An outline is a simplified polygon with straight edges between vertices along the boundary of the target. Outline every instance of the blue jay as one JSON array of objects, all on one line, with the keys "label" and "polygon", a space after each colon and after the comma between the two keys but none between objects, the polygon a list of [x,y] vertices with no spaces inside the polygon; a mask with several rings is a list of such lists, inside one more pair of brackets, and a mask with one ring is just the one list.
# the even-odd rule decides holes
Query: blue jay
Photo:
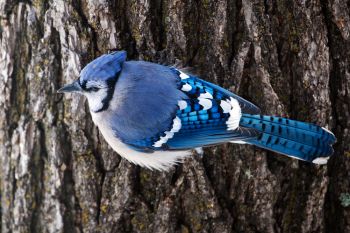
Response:
[{"label": "blue jay", "polygon": [[117,153],[131,162],[151,169],[166,170],[190,154],[192,149],[215,145],[229,142],[250,144],[294,158],[319,164],[324,164],[333,152],[332,144],[336,141],[335,136],[327,129],[311,124],[279,117],[260,115],[260,109],[248,101],[218,86],[175,68],[143,61],[126,61],[126,52],[118,51],[108,54],[102,55],[88,64],[80,73],[80,78],[71,84],[65,86],[57,91],[61,93],[74,92],[84,95],[87,99],[93,121],[97,126],[108,143]]}]

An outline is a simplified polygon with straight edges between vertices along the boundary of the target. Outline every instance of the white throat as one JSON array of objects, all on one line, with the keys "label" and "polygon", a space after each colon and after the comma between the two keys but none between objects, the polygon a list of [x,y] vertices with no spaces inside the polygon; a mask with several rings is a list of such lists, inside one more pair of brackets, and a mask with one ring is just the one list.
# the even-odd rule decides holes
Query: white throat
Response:
[{"label": "white throat", "polygon": [[104,104],[103,101],[107,96],[108,94],[108,90],[106,87],[95,92],[87,92],[83,94],[87,97],[90,111],[93,112],[97,112],[101,109],[102,109]]},{"label": "white throat", "polygon": [[92,118],[94,122],[98,127],[107,142],[112,148],[115,151],[121,156],[129,161],[133,163],[150,169],[161,170],[167,170],[176,164],[182,161],[187,156],[191,155],[191,151],[155,151],[152,153],[147,153],[139,151],[134,150],[129,146],[121,141],[115,136],[111,126],[110,127],[109,115],[114,113],[108,110],[101,112],[96,113],[91,111]]}]

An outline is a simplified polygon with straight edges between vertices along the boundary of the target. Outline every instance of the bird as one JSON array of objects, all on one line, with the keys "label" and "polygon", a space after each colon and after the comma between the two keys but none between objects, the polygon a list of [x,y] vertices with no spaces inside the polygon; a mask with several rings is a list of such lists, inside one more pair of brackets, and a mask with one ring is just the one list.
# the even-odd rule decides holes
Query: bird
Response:
[{"label": "bird", "polygon": [[334,152],[332,146],[336,141],[334,134],[326,128],[313,124],[276,116],[262,115],[260,110],[257,106],[241,97],[219,86],[204,80],[197,76],[178,68],[145,61],[127,60],[127,53],[123,51],[114,51],[102,55],[87,64],[81,71],[78,79],[71,83],[64,86],[57,91],[61,93],[78,93],[86,97],[93,122],[98,128],[107,142],[118,154],[134,164],[154,170],[168,170],[176,164],[180,163],[196,149],[226,143],[249,144],[290,157],[316,164],[326,164],[329,158]]}]

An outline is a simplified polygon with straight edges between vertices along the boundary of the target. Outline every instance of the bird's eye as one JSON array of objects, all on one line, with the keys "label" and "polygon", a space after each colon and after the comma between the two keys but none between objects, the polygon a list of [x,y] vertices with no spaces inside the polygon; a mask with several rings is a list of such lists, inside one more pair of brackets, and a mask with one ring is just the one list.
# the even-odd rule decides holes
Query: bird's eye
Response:
[{"label": "bird's eye", "polygon": [[86,91],[91,92],[96,92],[100,89],[96,87],[90,87],[86,89]]}]

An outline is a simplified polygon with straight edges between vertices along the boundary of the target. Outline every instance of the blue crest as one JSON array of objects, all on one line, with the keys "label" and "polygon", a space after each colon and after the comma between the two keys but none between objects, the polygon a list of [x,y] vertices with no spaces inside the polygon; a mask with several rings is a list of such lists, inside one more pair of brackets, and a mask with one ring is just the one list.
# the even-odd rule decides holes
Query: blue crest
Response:
[{"label": "blue crest", "polygon": [[90,81],[106,81],[111,78],[116,77],[117,73],[121,71],[123,62],[125,61],[127,57],[127,53],[124,51],[117,51],[109,54],[105,54],[97,58],[85,66],[83,70],[81,71],[80,76],[80,82],[83,83],[89,80]]}]

